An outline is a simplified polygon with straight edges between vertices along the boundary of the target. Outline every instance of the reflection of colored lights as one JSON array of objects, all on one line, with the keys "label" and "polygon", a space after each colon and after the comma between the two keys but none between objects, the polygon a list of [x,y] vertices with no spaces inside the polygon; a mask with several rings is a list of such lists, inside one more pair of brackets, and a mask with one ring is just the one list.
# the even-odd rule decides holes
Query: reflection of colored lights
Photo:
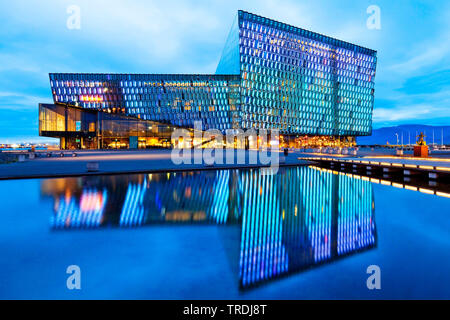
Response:
[{"label": "reflection of colored lights", "polygon": [[104,209],[107,198],[107,193],[106,189],[102,192],[87,189],[83,191],[79,200],[72,196],[71,196],[66,192],[65,196],[61,198],[56,209],[56,215],[52,219],[52,225],[56,228],[86,228],[99,227],[102,221]]},{"label": "reflection of colored lights", "polygon": [[[375,239],[374,231],[372,222],[373,212],[375,206],[373,198],[371,185],[369,181],[356,180],[346,177],[340,181],[339,193],[342,194],[345,200],[339,204],[338,245],[338,254],[342,254],[368,246],[374,243]],[[353,192],[348,191],[353,190]]]},{"label": "reflection of colored lights", "polygon": [[104,201],[103,197],[101,193],[83,193],[83,194],[80,201],[80,206],[81,212],[99,211],[104,205]]},{"label": "reflection of colored lights", "polygon": [[[242,184],[241,188],[243,205],[240,268],[241,286],[246,287],[273,278],[285,273],[294,271],[337,257],[331,251],[333,243],[337,243],[338,255],[345,254],[373,245],[375,241],[373,213],[374,207],[371,183],[354,179],[346,175],[333,175],[332,171],[319,168],[313,171],[305,167],[289,170],[286,175],[266,176],[255,175],[247,172],[242,174]],[[337,221],[338,235],[332,233],[333,225]],[[338,199],[338,212],[335,212],[333,202]],[[336,199],[336,190],[340,193]]]},{"label": "reflection of colored lights", "polygon": [[228,186],[230,177],[230,171],[223,171],[217,171],[216,176],[216,189],[213,193],[213,200],[210,211],[210,215],[214,221],[219,224],[226,223],[229,213],[228,198],[229,200],[229,190]]},{"label": "reflection of colored lights", "polygon": [[185,198],[189,199],[191,197],[192,193],[192,188],[190,187],[186,187],[185,190],[185,195],[184,193]]},{"label": "reflection of colored lights", "polygon": [[120,225],[126,227],[143,225],[142,224],[144,221],[145,210],[143,204],[144,197],[147,189],[147,182],[145,178],[143,183],[138,185],[133,184],[129,184],[127,192],[120,217]]},{"label": "reflection of colored lights", "polygon": [[[283,170],[279,175],[262,175],[259,170],[248,170],[240,171],[226,170],[204,173],[172,173],[168,181],[165,174],[153,174],[151,183],[148,175],[140,175],[138,179],[131,178],[126,181],[126,188],[120,196],[124,201],[119,219],[102,217],[107,203],[106,191],[100,192],[96,189],[85,189],[78,198],[72,196],[67,203],[64,195],[57,199],[58,206],[53,226],[62,228],[99,227],[103,221],[118,222],[121,227],[139,226],[149,223],[204,223],[213,222],[219,224],[241,222],[240,262],[239,267],[241,285],[245,287],[333,259],[340,255],[354,252],[360,249],[368,248],[375,242],[375,229],[371,183],[355,179],[346,175],[334,175],[331,170],[322,169],[312,170],[306,166]],[[172,201],[173,191],[178,193],[179,203]],[[116,212],[118,205],[106,206]],[[201,187],[205,192],[200,195]]]},{"label": "reflection of colored lights", "polygon": [[[242,197],[242,230],[240,264],[240,275],[242,284],[244,287],[261,281],[269,279],[288,270],[288,258],[282,240],[282,231],[280,215],[278,214],[279,206],[279,201],[269,189],[278,187],[274,183],[274,177],[270,175],[255,175],[251,172],[246,171],[242,173],[242,183],[240,189]],[[260,188],[263,187],[263,192],[260,196]]]},{"label": "reflection of colored lights", "polygon": [[66,203],[69,203],[71,199],[71,193],[69,189],[66,189],[65,192],[65,199]]}]

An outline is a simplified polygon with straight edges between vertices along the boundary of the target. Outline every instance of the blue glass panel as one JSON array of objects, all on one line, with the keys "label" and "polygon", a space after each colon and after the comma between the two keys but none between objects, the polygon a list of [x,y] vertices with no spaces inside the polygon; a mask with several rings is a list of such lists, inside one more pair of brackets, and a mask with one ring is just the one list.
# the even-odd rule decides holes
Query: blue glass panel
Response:
[{"label": "blue glass panel", "polygon": [[240,74],[240,66],[239,43],[239,35],[238,14],[234,20],[232,27],[230,31],[220,60],[218,66],[216,70],[216,74]]}]

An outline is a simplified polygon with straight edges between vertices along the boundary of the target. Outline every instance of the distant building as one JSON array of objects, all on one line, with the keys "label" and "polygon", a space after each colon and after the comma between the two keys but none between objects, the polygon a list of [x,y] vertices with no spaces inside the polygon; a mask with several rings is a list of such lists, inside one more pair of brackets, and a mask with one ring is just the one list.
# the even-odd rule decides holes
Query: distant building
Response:
[{"label": "distant building", "polygon": [[[55,105],[40,105],[40,135],[61,138],[61,148],[130,148],[171,145],[167,132],[177,127],[192,129],[195,121],[201,121],[204,129],[218,129],[224,133],[230,129],[278,129],[282,135],[281,143],[285,145],[354,143],[356,136],[370,135],[372,128],[372,115],[374,99],[374,80],[377,60],[375,51],[239,10],[229,35],[215,75],[101,74],[50,74],[50,81]],[[140,125],[145,130],[135,130]]]}]

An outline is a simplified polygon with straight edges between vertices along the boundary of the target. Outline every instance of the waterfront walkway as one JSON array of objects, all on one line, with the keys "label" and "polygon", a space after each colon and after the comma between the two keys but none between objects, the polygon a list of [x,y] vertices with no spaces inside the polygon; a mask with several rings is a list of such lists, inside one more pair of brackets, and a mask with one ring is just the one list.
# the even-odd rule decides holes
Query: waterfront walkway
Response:
[{"label": "waterfront walkway", "polygon": [[[307,156],[303,155],[300,159],[307,161],[314,161],[319,167],[358,177],[363,176],[369,181],[396,186],[408,189],[441,196],[450,197],[450,159],[446,158],[421,158],[390,156],[373,156],[369,157],[335,156]],[[409,185],[414,181],[415,185]],[[387,179],[394,180],[390,182]],[[408,185],[403,184],[408,183]]]},{"label": "waterfront walkway", "polygon": [[[18,162],[6,164],[0,164],[0,180],[9,179],[44,178],[91,175],[94,174],[109,174],[142,173],[195,170],[225,169],[244,168],[267,167],[268,165],[264,164],[259,161],[255,164],[248,161],[250,155],[260,154],[256,151],[246,151],[246,163],[242,164],[237,164],[236,157],[232,164],[226,164],[224,149],[224,164],[219,164],[209,165],[204,163],[200,164],[184,164],[176,165],[171,159],[171,150],[147,150],[131,151],[127,150],[119,151],[77,151],[77,157],[72,157],[72,152],[65,152],[65,157],[59,157],[60,152],[54,152],[54,156],[49,158],[45,157],[38,157],[32,160],[27,159],[23,162]],[[285,158],[282,153],[278,154],[280,163],[279,166],[285,166],[308,165],[308,161],[298,159],[300,154],[292,152]],[[98,165],[98,171],[90,172],[87,169],[88,163],[94,166]]]},{"label": "waterfront walkway", "polygon": [[443,168],[444,171],[450,171],[450,158],[437,157],[421,158],[416,158],[409,156],[393,156],[389,155],[363,156],[358,157],[339,155],[340,156],[332,155],[326,155],[302,154],[299,158],[303,160],[328,160],[333,159],[338,162],[351,162],[367,164],[372,164],[384,166],[400,166],[410,168],[415,168],[430,169]]}]

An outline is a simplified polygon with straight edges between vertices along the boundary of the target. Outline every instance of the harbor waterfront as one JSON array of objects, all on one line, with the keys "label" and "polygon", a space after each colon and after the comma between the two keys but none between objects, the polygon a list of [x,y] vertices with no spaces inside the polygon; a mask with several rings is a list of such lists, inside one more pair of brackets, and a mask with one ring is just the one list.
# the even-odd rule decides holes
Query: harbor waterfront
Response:
[{"label": "harbor waterfront", "polygon": [[[73,152],[65,152],[57,151],[41,152],[34,154],[33,159],[29,159],[29,153],[23,153],[24,161],[0,165],[0,179],[16,179],[76,176],[106,174],[146,173],[151,172],[166,172],[190,170],[208,170],[222,168],[243,168],[250,167],[254,168],[271,166],[271,163],[261,161],[261,152],[254,150],[228,150],[234,155],[230,161],[226,159],[227,154],[223,151],[223,160],[219,163],[207,164],[202,157],[200,162],[194,161],[194,150],[184,150],[192,156],[187,163],[175,164],[172,160],[172,150],[109,150],[77,151],[75,158]],[[276,166],[291,166],[308,164],[308,161],[298,159],[298,153],[294,152],[290,153],[286,156],[278,150],[273,156],[276,160]],[[238,152],[244,156],[244,161],[238,161]],[[202,152],[211,153],[211,149],[202,150]]]},{"label": "harbor waterfront", "polygon": [[[195,153],[206,154],[213,154],[218,151],[214,149],[180,150],[154,149],[152,150],[111,150],[41,151],[36,152],[24,151],[2,153],[15,161],[0,165],[0,179],[18,179],[75,176],[98,174],[110,174],[183,171],[188,170],[231,168],[254,168],[271,166],[268,162],[260,162],[263,152],[256,150],[242,150],[224,149],[218,158],[212,156],[213,163],[206,163],[202,156],[199,163],[195,157]],[[434,174],[436,178],[445,177],[450,173],[450,152],[433,153],[430,158],[415,158],[411,155],[395,156],[395,150],[387,149],[353,148],[352,154],[334,154],[321,153],[314,149],[288,149],[286,154],[283,149],[267,151],[266,157],[272,153],[268,160],[275,159],[278,166],[290,166],[311,164],[315,162],[335,162],[339,167],[342,163],[350,165],[365,165],[374,170],[380,169],[385,170],[384,175],[404,170]],[[189,156],[185,162],[173,163],[173,153],[178,154],[184,152]],[[18,156],[22,156],[23,161],[17,161]],[[227,159],[227,152],[233,155]],[[430,176],[425,175],[426,180]],[[95,166],[90,169],[90,165]]]},{"label": "harbor waterfront", "polygon": [[[450,300],[450,79],[449,58],[450,3],[421,1],[365,3],[353,1],[227,0],[108,1],[40,1],[38,6],[25,0],[0,3],[1,46],[0,97],[0,300],[147,300],[145,314],[163,314],[165,318],[291,318],[306,310],[339,312],[335,300]],[[319,304],[300,300],[322,300]]]}]

